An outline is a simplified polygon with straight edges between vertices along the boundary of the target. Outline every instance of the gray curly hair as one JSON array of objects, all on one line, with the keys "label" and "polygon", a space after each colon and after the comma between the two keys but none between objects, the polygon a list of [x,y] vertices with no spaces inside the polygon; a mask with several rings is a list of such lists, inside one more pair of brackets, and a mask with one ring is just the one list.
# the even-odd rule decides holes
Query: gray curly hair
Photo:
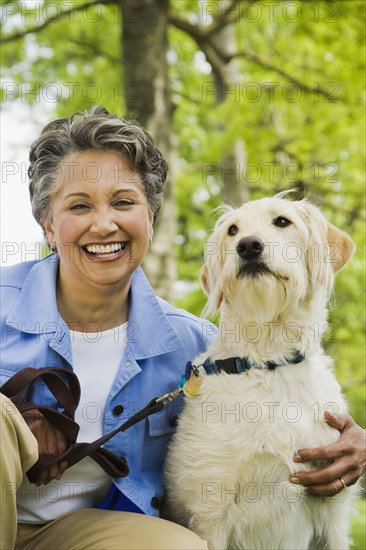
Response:
[{"label": "gray curly hair", "polygon": [[51,208],[50,203],[59,186],[57,175],[63,160],[72,153],[84,151],[92,149],[119,152],[136,170],[140,176],[147,197],[148,203],[155,220],[161,205],[163,196],[163,189],[167,174],[167,164],[159,150],[155,146],[152,138],[136,121],[123,119],[99,106],[94,106],[87,110],[78,112],[66,118],[57,119],[44,127],[39,138],[32,143],[30,151],[30,165],[28,170],[30,195],[33,214],[36,220],[41,226],[46,237],[42,219],[50,218]]}]

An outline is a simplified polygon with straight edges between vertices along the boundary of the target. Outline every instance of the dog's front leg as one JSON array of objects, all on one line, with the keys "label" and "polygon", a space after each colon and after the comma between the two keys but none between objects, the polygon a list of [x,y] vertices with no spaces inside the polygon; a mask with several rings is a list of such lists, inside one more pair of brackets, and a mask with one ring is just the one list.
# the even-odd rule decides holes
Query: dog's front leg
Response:
[{"label": "dog's front leg", "polygon": [[350,546],[350,542],[347,531],[348,531],[347,521],[344,520],[339,523],[334,522],[324,535],[324,543],[322,546],[322,550],[348,550]]},{"label": "dog's front leg", "polygon": [[324,507],[319,510],[317,515],[313,517],[313,520],[316,534],[310,546],[311,550],[348,550],[350,546],[351,542],[348,535],[349,527],[348,519],[349,513],[345,506],[333,507],[333,503],[325,501]]},{"label": "dog's front leg", "polygon": [[202,516],[197,517],[196,515],[191,518],[189,524],[189,528],[197,534],[202,538],[207,541],[208,545],[208,550],[231,550],[229,547],[228,534],[223,527],[223,523],[219,522],[215,525],[210,524],[210,526],[208,529],[208,524]]}]

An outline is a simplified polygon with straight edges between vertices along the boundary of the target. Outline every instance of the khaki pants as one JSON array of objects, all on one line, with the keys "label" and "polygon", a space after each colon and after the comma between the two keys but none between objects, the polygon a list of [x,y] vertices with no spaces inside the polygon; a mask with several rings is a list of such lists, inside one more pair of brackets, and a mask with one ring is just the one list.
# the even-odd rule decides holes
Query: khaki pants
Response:
[{"label": "khaki pants", "polygon": [[93,509],[84,509],[71,512],[43,525],[23,524],[16,525],[16,490],[21,484],[24,474],[38,459],[38,449],[37,442],[18,411],[7,398],[0,394],[1,413],[0,436],[0,478],[1,484],[0,529],[0,550],[62,550],[207,550],[207,544],[192,532],[176,524],[160,519],[145,515],[122,512]]}]

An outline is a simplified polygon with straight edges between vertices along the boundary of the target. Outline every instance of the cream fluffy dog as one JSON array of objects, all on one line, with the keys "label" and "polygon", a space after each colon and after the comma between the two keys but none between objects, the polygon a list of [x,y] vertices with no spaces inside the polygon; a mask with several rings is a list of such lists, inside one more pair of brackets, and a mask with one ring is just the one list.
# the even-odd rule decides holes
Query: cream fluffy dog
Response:
[{"label": "cream fluffy dog", "polygon": [[166,464],[166,508],[172,511],[170,518],[189,527],[207,541],[210,549],[302,549],[314,548],[346,550],[349,544],[348,535],[351,489],[325,499],[312,497],[300,486],[289,482],[290,475],[301,469],[310,469],[316,465],[293,463],[296,450],[330,444],[338,439],[340,433],[323,420],[323,411],[346,412],[346,404],[332,370],[332,361],[323,351],[320,340],[327,323],[327,305],[335,273],[345,265],[353,253],[354,245],[347,235],[327,222],[318,208],[306,201],[289,201],[281,195],[250,202],[237,209],[227,208],[218,221],[211,239],[206,245],[206,261],[202,271],[202,284],[208,295],[207,311],[212,313],[220,309],[221,315],[218,337],[206,352],[193,360],[194,370],[185,392],[198,393],[188,388],[191,382],[201,382],[199,394],[185,399],[185,406],[168,452]]}]

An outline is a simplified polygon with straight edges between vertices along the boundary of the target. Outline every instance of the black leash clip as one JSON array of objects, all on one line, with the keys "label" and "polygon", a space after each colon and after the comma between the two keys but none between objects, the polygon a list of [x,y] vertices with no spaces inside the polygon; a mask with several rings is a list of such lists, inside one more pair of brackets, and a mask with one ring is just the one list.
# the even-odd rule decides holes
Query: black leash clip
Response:
[{"label": "black leash clip", "polygon": [[165,407],[183,392],[183,388],[179,388],[174,391],[166,394],[156,399],[156,403],[162,404],[164,408]]}]

